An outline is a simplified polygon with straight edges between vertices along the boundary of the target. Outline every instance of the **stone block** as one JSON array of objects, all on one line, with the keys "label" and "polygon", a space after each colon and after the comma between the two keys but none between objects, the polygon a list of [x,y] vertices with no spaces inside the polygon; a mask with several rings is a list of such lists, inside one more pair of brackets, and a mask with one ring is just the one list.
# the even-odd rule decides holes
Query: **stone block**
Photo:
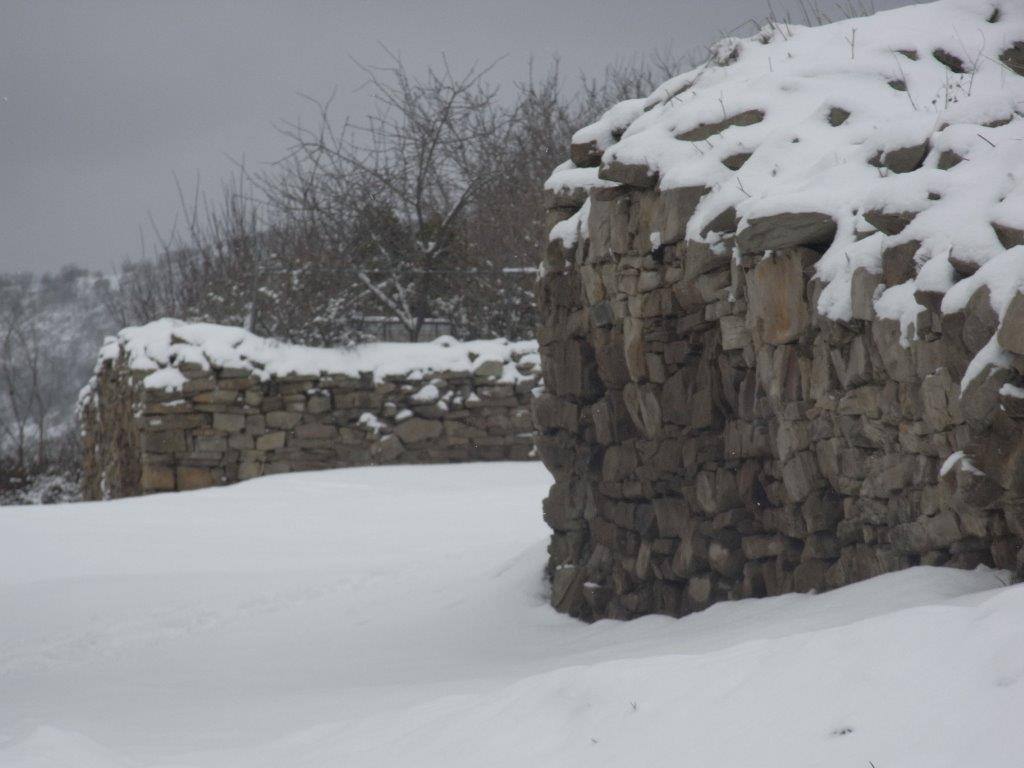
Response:
[{"label": "stone block", "polygon": [[708,542],[705,536],[700,533],[698,523],[690,517],[683,521],[680,532],[680,543],[674,555],[671,566],[672,571],[678,578],[687,578],[707,569]]},{"label": "stone block", "polygon": [[752,339],[751,332],[742,316],[728,315],[720,318],[719,323],[723,351],[741,349],[749,344]]},{"label": "stone block", "polygon": [[746,227],[738,231],[737,244],[743,253],[753,253],[790,248],[798,246],[827,246],[835,236],[836,225],[832,218],[825,213],[807,212],[805,213],[785,213],[749,220]]},{"label": "stone block", "polygon": [[144,464],[142,468],[140,485],[143,493],[151,492],[172,491],[176,489],[176,477],[174,469],[168,466]]},{"label": "stone block", "polygon": [[181,491],[198,489],[210,487],[216,484],[216,479],[217,473],[209,468],[204,467],[180,466],[176,469],[177,489]]},{"label": "stone block", "polygon": [[288,430],[292,429],[301,422],[303,416],[299,413],[286,411],[273,411],[265,414],[265,421],[267,428],[275,430]]},{"label": "stone block", "polygon": [[286,433],[283,431],[269,432],[256,438],[256,449],[260,451],[269,451],[283,449],[286,443]]},{"label": "stone block", "polygon": [[227,450],[227,438],[222,435],[197,435],[193,441],[193,453],[204,454],[213,454],[218,455]]},{"label": "stone block", "polygon": [[337,428],[331,424],[315,423],[298,424],[293,431],[295,437],[304,440],[310,439],[315,440],[332,440],[337,437],[338,433]]},{"label": "stone block", "polygon": [[818,471],[816,461],[813,454],[808,451],[801,451],[788,461],[783,464],[782,473],[782,478],[788,500],[792,502],[800,502],[807,498],[818,485],[821,477]]},{"label": "stone block", "polygon": [[201,392],[193,397],[193,402],[198,404],[215,405],[224,405],[236,403],[239,399],[239,392],[234,390],[222,389],[216,389],[211,391]]},{"label": "stone block", "polygon": [[668,245],[684,239],[687,225],[702,197],[708,191],[704,186],[675,188],[663,190],[657,197],[656,225],[662,245]]},{"label": "stone block", "polygon": [[648,189],[654,187],[658,180],[658,175],[655,170],[642,163],[627,163],[614,160],[607,163],[602,163],[598,175],[600,179],[617,182],[632,187],[640,189]]},{"label": "stone block", "polygon": [[217,431],[226,432],[240,432],[246,427],[246,418],[243,414],[225,413],[213,413],[213,429]]},{"label": "stone block", "polygon": [[711,541],[708,547],[708,562],[712,569],[726,578],[735,579],[741,576],[745,559],[742,550],[728,547],[717,541]]},{"label": "stone block", "polygon": [[886,286],[893,286],[901,284],[912,278],[916,271],[915,256],[921,245],[920,241],[912,240],[888,247],[882,253],[883,281]]},{"label": "stone block", "polygon": [[320,392],[309,395],[306,407],[307,412],[313,414],[323,414],[331,411],[332,407],[331,398],[329,394],[325,392]]},{"label": "stone block", "polygon": [[650,385],[643,385],[639,386],[631,382],[623,389],[623,397],[627,410],[635,424],[648,439],[654,439],[661,430],[662,422],[661,407],[656,393]]},{"label": "stone block", "polygon": [[1024,355],[1024,293],[1017,291],[1008,305],[999,328],[997,337],[999,345],[1004,349],[1019,355]]},{"label": "stone block", "polygon": [[182,453],[188,450],[184,432],[179,430],[163,430],[156,432],[143,432],[141,438],[141,447],[144,452],[161,454],[172,453]]},{"label": "stone block", "polygon": [[806,328],[809,320],[808,310],[804,297],[803,261],[799,252],[795,250],[788,250],[760,260],[747,282],[748,298],[748,322],[756,340],[770,344],[783,344],[796,340]]},{"label": "stone block", "polygon": [[238,470],[238,479],[242,481],[255,478],[262,475],[263,468],[262,463],[256,462],[240,462]]},{"label": "stone block", "polygon": [[440,437],[444,430],[441,421],[414,417],[397,424],[394,428],[394,432],[405,446]]},{"label": "stone block", "polygon": [[851,307],[853,319],[870,321],[875,319],[874,301],[879,293],[879,289],[883,283],[882,276],[863,267],[859,267],[854,270],[851,280]]}]

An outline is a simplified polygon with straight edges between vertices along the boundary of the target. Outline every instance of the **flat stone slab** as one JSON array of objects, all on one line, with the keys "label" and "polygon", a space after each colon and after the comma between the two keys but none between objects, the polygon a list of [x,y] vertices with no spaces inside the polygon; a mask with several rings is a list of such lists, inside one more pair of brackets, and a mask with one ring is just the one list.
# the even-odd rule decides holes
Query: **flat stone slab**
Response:
[{"label": "flat stone slab", "polygon": [[830,243],[836,233],[836,224],[828,214],[813,212],[803,213],[784,213],[750,220],[737,236],[737,243],[742,253],[754,253],[798,246],[823,245]]}]

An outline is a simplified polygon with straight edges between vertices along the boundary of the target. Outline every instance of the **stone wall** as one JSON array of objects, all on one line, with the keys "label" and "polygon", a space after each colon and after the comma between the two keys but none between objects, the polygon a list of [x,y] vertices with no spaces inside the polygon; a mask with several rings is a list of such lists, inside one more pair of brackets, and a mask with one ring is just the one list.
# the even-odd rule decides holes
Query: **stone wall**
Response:
[{"label": "stone wall", "polygon": [[[589,239],[567,261],[557,242],[538,288],[544,326],[539,337],[547,390],[535,403],[539,453],[557,479],[544,505],[544,517],[553,530],[549,563],[555,607],[586,618],[628,617],[649,612],[684,613],[723,599],[825,589],[921,563],[972,568],[980,563],[1021,572],[1021,541],[1024,530],[1024,399],[1024,355],[1014,354],[1011,368],[986,367],[962,394],[959,385],[971,355],[991,338],[997,321],[982,291],[965,311],[946,316],[923,308],[918,318],[919,339],[904,347],[898,321],[875,318],[870,299],[882,278],[867,272],[857,274],[853,287],[856,320],[835,323],[815,311],[820,284],[812,275],[818,252],[806,246],[744,253],[736,259],[697,243],[675,243],[654,254],[642,247],[658,195],[625,187],[593,192]],[[1024,294],[1015,319],[1024,323]]]},{"label": "stone wall", "polygon": [[[145,493],[203,488],[280,472],[390,463],[423,463],[531,459],[534,451],[529,401],[540,379],[534,343],[479,342],[459,343],[449,339],[425,344],[375,344],[370,351],[339,352],[303,360],[304,349],[288,348],[299,371],[287,372],[288,361],[274,369],[267,361],[282,357],[278,348],[267,354],[227,354],[207,338],[194,339],[196,326],[175,325],[126,330],[106,346],[81,406],[85,454],[83,488],[86,499],[114,498]],[[255,338],[238,329],[223,329],[264,351]],[[428,364],[436,356],[436,369]]]},{"label": "stone wall", "polygon": [[[919,113],[885,95],[905,82],[888,80],[882,57],[872,98],[829,108],[844,94],[827,80],[848,66],[830,42],[812,50],[836,59],[819,81],[798,69],[769,77],[774,44],[774,72],[788,66],[790,38],[775,41],[769,29],[752,41],[724,41],[709,64],[665,83],[648,98],[620,104],[575,137],[570,162],[560,165],[547,186],[551,235],[537,288],[545,390],[534,402],[538,452],[556,479],[542,509],[552,532],[548,566],[555,608],[588,620],[692,612],[720,600],[829,589],[909,566],[997,567],[1021,576],[1024,565],[1024,296],[1019,290],[1024,255],[1021,197],[1009,167],[1021,168],[1021,116],[974,117],[968,96],[957,107],[961,126],[919,120]],[[914,146],[874,149],[871,131],[844,134],[840,127],[876,105],[869,122],[876,134],[905,115]],[[939,83],[949,58],[916,51],[913,39],[898,52]],[[831,172],[860,183],[841,196],[805,191]],[[1022,69],[985,72],[987,89],[1022,88]],[[801,98],[819,87],[820,109],[776,109],[772,99]],[[730,89],[729,68],[756,73],[757,90]],[[690,179],[694,168],[708,168],[714,179],[672,187],[665,179]],[[720,120],[743,97],[757,108]],[[998,24],[1001,17],[978,8],[978,26]],[[874,64],[857,53],[863,82]],[[983,189],[980,178],[1003,184],[1001,193]],[[954,158],[951,136],[964,136]]]}]

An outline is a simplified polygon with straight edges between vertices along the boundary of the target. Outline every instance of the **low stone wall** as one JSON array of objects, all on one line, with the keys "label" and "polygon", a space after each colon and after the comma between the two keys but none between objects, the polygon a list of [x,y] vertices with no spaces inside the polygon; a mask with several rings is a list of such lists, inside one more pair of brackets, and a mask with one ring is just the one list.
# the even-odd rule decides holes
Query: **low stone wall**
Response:
[{"label": "low stone wall", "polygon": [[[793,67],[772,79],[759,60],[773,55],[770,29],[759,40],[731,41],[710,64],[666,83],[648,99],[620,104],[574,138],[571,161],[559,167],[547,185],[551,235],[538,288],[545,390],[535,402],[539,452],[556,479],[543,508],[553,533],[549,550],[553,605],[582,619],[627,618],[651,612],[681,615],[720,600],[832,588],[912,565],[991,566],[1024,574],[1024,292],[1020,292],[1024,234],[1010,184],[975,203],[982,173],[993,183],[1012,174],[989,149],[1006,146],[1005,166],[1020,169],[1021,119],[1010,113],[990,122],[1006,145],[967,143],[956,167],[944,153],[956,130],[919,121],[897,140],[920,142],[909,149],[878,149],[838,129],[851,113],[881,105],[875,126],[916,121],[913,109],[887,101],[884,61],[875,82],[857,72],[880,96],[829,108],[844,96]],[[729,88],[729,72],[753,62],[759,88],[748,93]],[[867,168],[837,199],[820,180],[826,172],[852,175]],[[785,98],[821,87],[820,109],[785,109]],[[945,58],[921,53],[919,70],[941,79]],[[1018,74],[995,72],[985,87],[1024,87]],[[725,121],[720,114],[743,96],[758,109]],[[978,131],[966,100],[949,122],[967,115],[971,143]],[[788,67],[783,39],[775,53],[775,70]],[[974,203],[958,218],[955,194]],[[691,179],[695,169],[708,169],[710,180]],[[841,73],[846,64],[837,53],[833,71]],[[687,188],[665,183],[669,179],[689,179]],[[978,11],[978,25],[998,21]]]},{"label": "low stone wall", "polygon": [[123,331],[103,349],[94,379],[83,395],[81,409],[85,452],[83,489],[86,499],[114,498],[153,492],[202,488],[280,472],[389,463],[428,463],[531,459],[534,450],[529,401],[540,380],[536,344],[493,341],[459,343],[449,339],[423,344],[377,344],[346,353],[274,345],[237,329],[161,322]]}]

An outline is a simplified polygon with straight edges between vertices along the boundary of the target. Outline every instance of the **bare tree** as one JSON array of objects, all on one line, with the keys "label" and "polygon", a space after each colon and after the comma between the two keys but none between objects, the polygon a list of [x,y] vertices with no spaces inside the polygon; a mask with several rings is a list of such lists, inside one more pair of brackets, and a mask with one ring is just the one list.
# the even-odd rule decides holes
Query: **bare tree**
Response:
[{"label": "bare tree", "polygon": [[316,102],[320,121],[312,129],[295,124],[286,130],[293,143],[289,158],[293,167],[292,200],[304,202],[312,214],[319,215],[321,228],[332,233],[331,241],[347,270],[379,310],[398,319],[415,341],[429,316],[450,316],[458,305],[463,273],[469,260],[465,235],[467,214],[496,169],[485,153],[495,143],[509,136],[514,126],[514,110],[498,105],[497,89],[486,82],[490,68],[472,68],[464,75],[454,73],[446,60],[420,78],[412,76],[399,58],[390,54],[390,63],[384,67],[363,67],[377,108],[363,123],[347,122],[337,132],[330,123],[330,102]]},{"label": "bare tree", "polygon": [[400,323],[409,339],[418,339],[428,318],[444,319],[458,335],[523,337],[532,334],[534,266],[545,237],[541,184],[562,157],[573,131],[619,100],[644,94],[682,65],[668,54],[611,65],[601,76],[566,85],[556,62],[541,76],[530,76],[503,100],[488,78],[492,69],[476,67],[457,74],[445,60],[421,77],[413,77],[399,58],[390,54],[385,67],[363,67],[376,109],[362,121],[332,122],[332,100],[309,100],[316,110],[313,124],[292,123],[283,128],[291,149],[282,161],[252,177],[243,164],[218,197],[209,201],[196,189],[187,196],[179,186],[181,212],[166,237],[154,225],[155,259],[126,264],[107,297],[111,312],[123,325],[168,316],[241,325],[257,333],[306,344],[337,345],[363,339],[362,320],[377,315]]},{"label": "bare tree", "polygon": [[15,471],[22,472],[45,465],[51,420],[60,405],[63,382],[59,374],[63,350],[43,333],[39,323],[44,321],[43,309],[33,300],[32,279],[25,276],[6,286],[0,295],[2,310],[0,314],[0,380],[2,384],[4,401],[0,414],[0,442],[6,442],[13,447]]},{"label": "bare tree", "polygon": [[5,400],[4,418],[0,420],[3,436],[14,456],[14,470],[21,473],[26,468],[32,400],[32,394],[26,385],[24,374],[20,364],[18,329],[21,321],[9,311],[4,319],[5,324],[0,351],[0,372]]}]

